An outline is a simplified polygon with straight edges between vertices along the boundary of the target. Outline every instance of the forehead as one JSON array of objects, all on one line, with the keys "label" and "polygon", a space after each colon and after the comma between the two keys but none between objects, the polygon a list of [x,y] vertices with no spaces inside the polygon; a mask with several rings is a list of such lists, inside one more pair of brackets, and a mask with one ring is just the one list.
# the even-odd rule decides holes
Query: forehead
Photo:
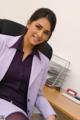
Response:
[{"label": "forehead", "polygon": [[40,18],[38,19],[34,21],[33,20],[34,24],[39,24],[40,25],[46,30],[50,31],[51,30],[51,26],[49,20],[46,18]]}]

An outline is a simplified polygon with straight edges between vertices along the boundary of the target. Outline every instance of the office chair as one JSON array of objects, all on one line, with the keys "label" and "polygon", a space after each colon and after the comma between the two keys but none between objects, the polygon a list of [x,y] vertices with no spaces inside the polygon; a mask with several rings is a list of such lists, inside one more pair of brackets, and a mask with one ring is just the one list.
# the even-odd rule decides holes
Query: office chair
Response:
[{"label": "office chair", "polygon": [[[21,24],[11,20],[5,19],[0,19],[0,34],[3,34],[15,36],[23,34],[25,30],[25,26]],[[42,45],[39,49],[44,55],[48,57],[49,61],[51,59],[53,51],[51,47],[48,43],[46,43]]]}]

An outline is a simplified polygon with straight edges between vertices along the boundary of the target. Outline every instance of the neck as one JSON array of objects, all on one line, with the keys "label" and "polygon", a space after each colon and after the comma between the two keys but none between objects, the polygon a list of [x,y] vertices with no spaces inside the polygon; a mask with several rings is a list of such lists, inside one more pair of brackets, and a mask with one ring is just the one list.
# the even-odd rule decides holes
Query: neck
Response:
[{"label": "neck", "polygon": [[23,52],[24,52],[22,60],[24,60],[27,56],[31,54],[33,48],[25,37],[24,36],[23,43]]},{"label": "neck", "polygon": [[33,47],[27,39],[26,35],[25,37],[24,35],[23,44],[23,52],[31,52],[32,51]]}]

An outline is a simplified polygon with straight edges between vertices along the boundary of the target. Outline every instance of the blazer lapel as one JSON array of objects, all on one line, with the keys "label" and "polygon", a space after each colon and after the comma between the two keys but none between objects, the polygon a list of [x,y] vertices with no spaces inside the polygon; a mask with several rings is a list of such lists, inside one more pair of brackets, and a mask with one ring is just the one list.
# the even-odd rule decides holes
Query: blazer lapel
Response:
[{"label": "blazer lapel", "polygon": [[[12,48],[9,48],[14,44],[15,44],[17,40],[18,40],[20,36],[16,37],[7,36],[7,37],[3,39],[8,40],[6,45],[4,49],[3,50],[3,54],[4,55],[0,56],[0,79],[1,81],[4,76],[9,67],[10,64],[16,52],[16,49]],[[4,52],[4,50],[5,50],[5,51]]]},{"label": "blazer lapel", "polygon": [[[5,56],[3,56],[0,60],[0,64],[1,62],[0,67],[0,72],[1,70],[0,75],[0,81],[2,79],[7,71],[12,60],[16,51],[17,50],[13,50],[13,48],[11,51],[7,49],[6,50],[5,54],[4,52]],[[6,54],[6,53],[7,53],[8,54]]]},{"label": "blazer lapel", "polygon": [[30,78],[29,87],[30,87],[39,74],[41,71],[43,67],[43,62],[37,58],[36,54],[33,58],[33,60],[31,72]]}]

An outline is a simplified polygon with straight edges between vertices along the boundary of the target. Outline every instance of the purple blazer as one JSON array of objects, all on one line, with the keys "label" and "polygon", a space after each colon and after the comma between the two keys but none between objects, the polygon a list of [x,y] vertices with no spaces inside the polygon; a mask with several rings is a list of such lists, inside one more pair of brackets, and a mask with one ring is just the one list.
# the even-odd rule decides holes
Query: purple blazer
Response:
[{"label": "purple blazer", "polygon": [[[29,110],[29,114],[28,115],[30,119],[33,111],[34,106],[36,106],[43,115],[45,118],[45,119],[49,116],[47,115],[55,114],[55,112],[51,106],[50,105],[46,98],[44,96],[42,92],[44,84],[45,84],[47,75],[49,60],[47,57],[40,52],[39,52],[41,60],[38,59],[36,55],[34,55],[32,65],[32,67],[30,79],[28,91],[28,95],[27,99],[30,99],[28,100],[30,101],[26,100],[28,109]],[[7,71],[12,60],[16,52],[16,49],[14,48],[9,48],[16,43],[20,36],[15,36],[17,37],[6,35],[4,35],[0,34],[0,81],[1,81]]]}]

